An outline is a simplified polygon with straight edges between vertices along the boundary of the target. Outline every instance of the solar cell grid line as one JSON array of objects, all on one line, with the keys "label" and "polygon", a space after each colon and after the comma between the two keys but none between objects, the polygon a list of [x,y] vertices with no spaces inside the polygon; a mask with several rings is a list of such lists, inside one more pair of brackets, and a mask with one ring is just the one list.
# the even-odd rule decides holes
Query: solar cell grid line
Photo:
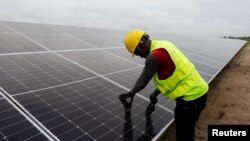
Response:
[{"label": "solar cell grid line", "polygon": [[73,35],[76,37],[93,45],[97,46],[98,48],[109,47],[120,47],[123,45],[121,44],[120,44],[114,41],[111,41],[107,39],[105,39],[99,36],[89,36],[77,35]]},{"label": "solar cell grid line", "polygon": [[[133,86],[143,69],[143,67],[139,67],[141,68],[137,68],[123,72],[113,73],[106,75],[105,76],[110,79],[118,83],[119,83],[124,86],[132,89]],[[149,93],[153,92],[154,88],[149,85],[145,88],[146,95],[147,94],[151,94]]]},{"label": "solar cell grid line", "polygon": [[[34,90],[24,92],[13,94],[13,96],[25,94],[27,93],[39,91],[49,89],[56,87],[63,86],[75,83],[84,81],[98,77],[99,76],[92,76],[94,77],[90,77],[80,80],[79,80],[72,82],[62,84],[48,87]],[[133,68],[130,68],[125,70],[119,71],[112,73],[105,74],[104,76],[107,75],[118,73],[123,72],[129,70],[133,70],[131,69],[139,68],[137,67]]]},{"label": "solar cell grid line", "polygon": [[[210,79],[211,77],[209,78],[209,77],[208,78],[205,78],[207,82],[211,81],[211,79]],[[215,72],[218,72],[214,70],[212,70],[213,72],[212,74],[216,74]],[[201,68],[200,70],[202,70]],[[205,73],[202,73],[205,74]],[[202,67],[201,67],[202,68]],[[204,71],[203,71],[204,72]]]},{"label": "solar cell grid line", "polygon": [[213,66],[217,68],[221,68],[222,65],[223,67],[223,63],[217,60],[211,59],[204,56],[199,55],[191,53],[186,53],[186,56],[190,59],[198,60],[202,62],[206,62],[209,66]]},{"label": "solar cell grid line", "polygon": [[[135,82],[138,76],[139,76],[140,70],[136,69],[135,70],[129,71],[122,73],[118,73],[114,75],[112,74],[108,76],[107,77],[112,80],[122,85],[127,87],[128,88],[132,89],[133,85],[134,84],[130,82]],[[175,106],[175,102],[171,100],[167,99],[162,95],[159,95],[158,98],[158,106],[162,106],[162,104],[165,108],[164,109],[172,113]],[[153,81],[150,81],[146,87],[141,91],[137,94],[148,98],[149,98],[150,94],[155,90],[155,87]],[[134,73],[135,72],[137,73]]]},{"label": "solar cell grid line", "polygon": [[[80,42],[82,42],[82,43],[94,48],[98,48],[97,47],[91,44],[76,37],[70,34],[64,32],[54,27],[50,27],[62,34],[69,37],[74,39]],[[87,34],[89,34],[88,32]]]},{"label": "solar cell grid line", "polygon": [[106,53],[116,57],[121,58],[121,59],[136,65],[139,66],[144,66],[144,64],[142,65],[139,64],[126,58],[122,57],[117,54],[112,53],[105,50],[100,50]]},{"label": "solar cell grid line", "polygon": [[[74,37],[74,33],[73,35],[66,32],[61,29],[57,29],[55,26],[51,28],[53,28],[53,29],[59,32],[64,35],[72,38],[83,43],[88,45],[94,48],[99,48],[97,46],[93,44],[79,38],[75,36]],[[87,31],[87,33],[85,30],[84,33],[86,32],[86,36],[89,36],[91,33]]]},{"label": "solar cell grid line", "polygon": [[23,35],[25,35],[34,40],[45,46],[51,50],[56,50],[73,49],[83,49],[94,48],[88,44],[85,43],[75,39],[70,36],[69,36],[62,34],[30,34],[27,33]]},{"label": "solar cell grid line", "polygon": [[[83,67],[84,66],[80,64],[78,65],[90,71],[105,79],[112,82],[113,83],[119,86],[120,87],[127,89],[127,88],[124,87],[118,83],[106,78],[105,76],[104,78],[104,76],[97,73],[91,69],[87,69],[85,66]],[[72,59],[66,58],[64,56],[60,56],[73,63],[75,63],[78,61],[75,62],[75,59],[74,61],[70,60]],[[157,105],[162,108],[163,108],[168,111],[171,112],[173,112],[167,108],[162,106],[163,105]],[[145,99],[145,97],[141,95],[139,96]]]},{"label": "solar cell grid line", "polygon": [[[97,49],[99,47],[97,46],[92,44],[80,39],[77,37],[75,37],[75,36],[68,33],[66,33],[60,30],[56,29],[55,30],[59,31],[57,32],[61,32],[61,33],[73,38],[87,44]],[[105,52],[106,53],[110,54],[114,56],[122,59],[126,61],[128,61],[132,63],[134,63],[134,62],[119,56],[115,54],[113,54],[102,49],[101,51]]]},{"label": "solar cell grid line", "polygon": [[238,48],[238,51],[236,51],[234,55],[230,57],[230,59],[226,61],[226,63],[216,72],[208,82],[209,84],[217,75],[228,63],[236,54],[240,49],[245,46],[246,42],[245,42],[244,46],[243,46],[240,48]]},{"label": "solar cell grid line", "polygon": [[[13,29],[10,28],[10,29],[19,34],[31,41],[38,44],[40,46],[47,50],[51,50],[45,46],[41,44],[26,36]],[[8,26],[8,28],[9,28],[9,27]]]},{"label": "solar cell grid line", "polygon": [[113,35],[117,33],[118,32],[122,32],[120,30],[110,29],[99,28],[85,27],[84,30],[90,34],[93,35]]},{"label": "solar cell grid line", "polygon": [[84,81],[98,77],[99,76],[92,76],[94,77],[90,77],[83,79],[79,80],[67,83],[59,84],[61,85],[56,85],[52,86],[39,89],[37,89],[29,91],[22,92],[20,93],[12,94],[12,96],[22,95],[28,93],[35,92],[43,90],[45,90],[53,88],[67,85],[75,83]]},{"label": "solar cell grid line", "polygon": [[57,29],[64,32],[68,34],[77,35],[94,35],[92,36],[99,35],[113,35],[117,33],[117,32],[121,32],[120,30],[110,29],[99,28],[89,27],[79,27],[67,25],[54,25],[48,24],[47,26],[54,28],[52,29]]},{"label": "solar cell grid line", "polygon": [[[119,73],[113,73],[108,75],[104,75],[108,78],[128,88],[132,89],[133,86],[140,74],[143,68],[141,67],[142,68],[137,68],[123,72]],[[165,106],[168,110],[169,112],[173,112],[173,110],[175,106],[175,102],[171,100],[167,99],[162,95],[159,95],[158,98],[158,103]],[[145,88],[137,94],[148,98],[149,98],[150,94],[154,92],[155,88],[153,81],[151,80]]]},{"label": "solar cell grid line", "polygon": [[17,22],[12,22],[2,21],[3,24],[12,28],[20,32],[21,33],[39,33],[54,34],[58,34],[58,32],[57,31],[52,29],[52,28],[46,26],[46,24],[29,23]]},{"label": "solar cell grid line", "polygon": [[[196,64],[199,68],[199,72],[201,73],[204,78],[204,79],[208,81],[211,77],[210,76],[215,73],[214,72],[217,67],[213,65],[209,65],[206,61],[199,61],[199,59],[192,59],[192,55],[187,54],[189,55],[187,56],[191,58],[190,60]],[[139,64],[143,64],[146,62],[142,59],[139,60],[139,57],[135,58],[137,57],[132,58],[131,56],[127,56],[130,55],[130,54],[127,53],[125,49],[119,49],[120,52],[117,52],[117,51],[117,49],[114,49],[110,50],[112,49],[107,49],[108,52],[115,53],[113,54],[119,53],[119,55],[124,54],[124,53],[128,54],[128,55],[122,55],[126,58],[131,59],[129,60],[133,61],[139,65]],[[202,68],[207,68],[205,67],[211,68],[207,70],[206,70]],[[115,52],[114,50],[115,50],[116,50]],[[124,52],[121,52],[122,51]]]},{"label": "solar cell grid line", "polygon": [[200,56],[202,56],[206,58],[210,58],[212,60],[216,61],[220,60],[220,62],[224,62],[225,65],[225,61],[226,63],[229,59],[230,61],[230,58],[222,55],[223,53],[220,55],[209,54],[205,52],[200,52],[195,55]]},{"label": "solar cell grid line", "polygon": [[98,36],[104,38],[113,42],[115,42],[121,45],[121,42],[125,33],[126,32],[118,31],[119,30],[105,29],[92,28],[84,27],[80,27],[62,26],[48,25],[48,26],[63,32],[70,35],[77,36],[87,36],[85,35],[92,36]]},{"label": "solar cell grid line", "polygon": [[[0,67],[0,71],[2,75],[2,81],[0,81],[1,87],[7,88],[4,86],[6,86],[10,87],[6,89],[9,89],[14,91],[15,94],[15,91],[27,91],[28,89],[23,83],[18,80],[11,74],[7,71],[1,68]],[[16,90],[13,90],[14,88]]]},{"label": "solar cell grid line", "polygon": [[[40,46],[48,50],[50,50],[50,49],[43,45],[39,43],[38,43],[32,39],[24,35],[23,36],[29,40],[34,42],[38,44]],[[10,28],[10,29],[19,34],[22,35],[22,34],[15,30]]]},{"label": "solar cell grid line", "polygon": [[57,27],[55,26],[51,27],[55,30],[76,39],[81,41],[94,47],[100,48],[107,47],[107,48],[110,47],[119,47],[123,45],[121,43],[114,40],[110,39],[109,38],[105,36],[105,38],[101,36],[104,36],[102,35],[91,35],[91,33],[88,33],[88,30],[86,34],[71,34],[67,32],[67,29],[66,32],[62,29],[55,28]]},{"label": "solar cell grid line", "polygon": [[[139,76],[141,71],[139,71],[139,70],[133,73],[136,75],[132,76],[131,77],[132,72],[129,72],[129,74],[126,74],[126,72],[123,72],[124,77],[120,76],[116,76],[115,74],[111,73],[111,75],[107,77],[125,86],[129,88],[133,88],[131,87],[133,86],[131,82],[135,82],[137,77]],[[160,103],[165,106],[173,110],[175,106],[175,102],[168,100],[161,95],[160,97],[159,95],[159,103]],[[155,89],[153,85],[152,80],[147,87],[141,92],[139,93],[145,95],[147,97],[149,97],[149,93],[150,95],[154,89]],[[208,71],[203,69],[205,67],[201,67],[200,70],[204,70],[203,71],[199,71],[200,73],[207,82],[213,77],[211,76],[213,73],[208,74],[205,72],[204,71]],[[131,76],[129,77],[134,79],[132,80],[131,80],[127,77],[125,76]],[[123,54],[125,54],[125,50],[124,49],[124,53],[120,53]],[[112,79],[112,75],[114,78]],[[106,50],[109,51],[111,50]],[[123,82],[126,81],[128,82]],[[205,63],[204,65],[206,65]],[[131,59],[131,56],[130,57]],[[212,70],[213,71],[213,68]]]},{"label": "solar cell grid line", "polygon": [[8,97],[8,95],[1,87],[0,92],[0,96],[1,94],[4,98],[5,99],[0,99],[0,107],[1,105],[0,113],[1,111],[0,118],[0,124],[1,126],[0,131],[2,135],[1,140],[8,140],[12,141],[17,140],[25,140],[29,141],[44,140],[54,140],[54,138],[50,135],[48,135],[49,132],[43,130],[41,126],[36,124],[36,121],[34,121],[19,107],[18,103],[12,103],[14,102],[12,98]]},{"label": "solar cell grid line", "polygon": [[[51,70],[58,70],[57,71],[55,74],[54,71],[52,71],[52,74],[46,72],[44,73],[48,74],[48,76],[56,80],[61,83],[63,82],[60,80],[59,81],[60,77],[59,78],[55,77],[59,74],[61,74],[60,76],[71,78],[72,78],[73,81],[74,79],[74,78],[68,74],[64,72],[60,69],[60,66],[56,67],[55,66],[48,63],[49,62],[44,61],[43,63],[51,68]],[[39,70],[39,71],[43,71],[42,69],[37,66],[37,65],[32,62],[30,62],[30,65],[35,68]],[[56,63],[60,63],[58,62],[55,60]],[[53,76],[53,72],[54,74],[56,76]],[[26,59],[27,62],[29,59]],[[52,58],[49,59],[52,60]]]},{"label": "solar cell grid line", "polygon": [[[140,74],[142,70],[142,66],[141,68],[137,68],[122,72],[113,73],[106,75],[105,76],[110,79],[128,88],[132,89],[133,86]],[[162,95],[158,96],[159,103],[167,107],[173,111],[173,110],[175,106],[175,102],[167,99]],[[155,89],[153,82],[154,81],[150,81],[146,88],[140,92],[138,93],[141,95],[146,97],[150,97],[149,96]],[[204,77],[204,79],[208,82],[212,77],[213,76],[202,72],[199,73]]]},{"label": "solar cell grid line", "polygon": [[[200,44],[202,43],[197,42],[196,44],[190,45],[189,46],[190,49],[190,46],[198,46],[202,47],[202,50],[198,48],[192,52],[192,54],[201,55],[199,56],[207,55],[209,59],[213,60],[218,61],[219,58],[220,62],[223,62],[226,60],[230,59],[240,48],[241,47],[244,45],[244,41],[239,41],[241,40],[235,41],[237,40],[219,39],[210,39],[210,38],[205,41],[207,42]],[[225,59],[223,60],[220,59]]]},{"label": "solar cell grid line", "polygon": [[216,68],[205,64],[195,60],[190,60],[194,65],[197,70],[204,73],[212,75],[216,73],[219,68]]},{"label": "solar cell grid line", "polygon": [[195,61],[193,62],[198,62],[198,63],[203,65],[208,66],[211,68],[215,69],[219,69],[220,68],[215,65],[217,64],[212,63],[214,64],[208,64],[210,63],[205,60],[201,60],[198,58],[193,57],[193,54],[192,56],[188,56],[187,54],[187,56],[191,62]]},{"label": "solar cell grid line", "polygon": [[[87,44],[91,46],[96,49],[100,49],[100,51],[102,51],[106,53],[111,54],[111,55],[122,59],[129,62],[133,63],[137,65],[140,65],[135,63],[134,62],[123,57],[118,56],[120,55],[113,54],[103,49],[106,49],[104,48],[102,49],[98,48],[98,46],[92,44],[87,42],[84,40],[80,39],[77,37],[75,37],[75,36],[65,32],[58,29],[54,29],[61,33],[73,38]],[[107,48],[111,48],[113,47],[109,47]],[[120,48],[119,46],[118,48]]]},{"label": "solar cell grid line", "polygon": [[[193,50],[194,53],[204,52],[217,53],[222,53],[226,54],[237,51],[243,44],[244,46],[244,41],[227,39],[214,38],[210,37],[201,37],[203,36],[194,38],[195,41],[193,42],[189,42],[185,39],[180,41],[175,41],[175,39],[173,41],[178,44],[177,47],[179,47],[181,49],[185,49],[189,50],[189,49]],[[173,36],[175,38],[177,37],[175,35],[175,37]],[[203,39],[206,38],[206,40]],[[179,38],[179,35],[178,36]],[[201,41],[203,42],[200,42]]]},{"label": "solar cell grid line", "polygon": [[[69,132],[74,130],[76,126],[76,129],[78,125],[77,125],[73,122],[70,120],[65,116],[60,111],[56,109],[56,112],[57,110],[59,114],[60,112],[61,117],[65,118],[67,122],[68,120],[69,122],[70,123],[65,123],[61,122],[60,124],[55,123],[58,124],[54,127],[50,128],[51,131],[57,133],[59,133],[64,132],[58,136],[59,138],[67,133],[69,133]],[[83,135],[88,134],[80,128],[77,128],[82,131]],[[42,102],[43,100],[46,104],[51,106],[51,104],[49,104],[44,100],[42,98]],[[67,104],[64,100],[63,104]],[[49,122],[52,120],[50,119],[51,120],[47,122]],[[58,120],[58,118],[55,119]],[[68,137],[67,137],[68,139],[70,138]],[[78,108],[77,106],[76,108]],[[46,125],[46,122],[45,123]]]},{"label": "solar cell grid line", "polygon": [[104,50],[106,51],[116,55],[120,56],[129,60],[138,64],[139,65],[145,65],[145,61],[137,56],[132,57],[130,53],[128,53],[126,49],[124,48],[126,47],[121,47],[123,48],[114,48],[108,49],[108,48]]},{"label": "solar cell grid line", "polygon": [[142,68],[142,66],[137,66],[139,67],[135,67],[126,69],[119,71],[108,73],[102,75],[105,76],[118,73],[127,72],[127,71],[137,69]]},{"label": "solar cell grid line", "polygon": [[[93,96],[89,98],[94,101],[96,101],[93,103],[102,103],[105,107],[104,103],[104,100],[108,98],[112,98],[110,97],[102,97],[102,99],[101,99],[96,96]],[[76,98],[81,98],[79,97],[72,97],[69,95],[67,96],[71,98],[70,99],[74,100],[74,104],[75,102],[76,104],[82,101]],[[37,102],[35,101],[31,101],[33,102],[30,102],[24,105],[38,105],[36,104]],[[49,101],[53,101],[55,99],[59,97],[51,97],[51,95],[48,99]],[[63,100],[61,101],[58,100],[52,104],[56,104],[62,102]],[[36,107],[33,106],[32,108],[33,110],[37,110]],[[26,99],[25,100],[25,101],[29,101],[29,98],[28,98]],[[65,107],[60,107],[63,108],[67,108],[67,106],[63,106]],[[87,105],[85,106],[87,107],[91,104]],[[47,97],[43,98],[46,99],[46,98]],[[38,107],[41,108],[43,107]],[[114,97],[113,95],[112,97]],[[38,103],[39,105],[39,102]]]},{"label": "solar cell grid line", "polygon": [[[105,39],[109,41],[114,42],[116,44],[117,44],[118,47],[124,46],[122,42],[123,38],[124,37],[118,38],[120,36],[116,36],[120,34],[118,34],[115,36],[104,34],[100,34],[98,35],[97,36],[103,39]],[[121,35],[123,35],[122,33]],[[104,35],[106,36],[103,36]]]},{"label": "solar cell grid line", "polygon": [[[34,83],[30,82],[30,78],[38,82],[41,82],[42,79],[39,78],[39,72],[43,72],[42,70],[33,63],[29,61],[29,59],[22,58],[22,61],[21,59],[19,60],[14,60],[16,61],[9,60],[9,62],[15,66],[17,66],[16,69],[22,71],[20,72],[24,72],[24,76],[22,75],[13,75],[11,76],[16,76],[16,78],[14,79],[16,79],[24,85],[24,82],[26,88],[30,87],[34,87],[35,90],[37,86],[32,84]],[[55,81],[60,83],[60,80],[59,80],[53,76],[49,74],[48,73],[48,77],[52,78],[54,81],[55,79]],[[19,64],[16,64],[20,62],[28,62],[28,64],[24,66],[25,65],[17,65]],[[28,71],[33,68],[38,69],[34,72],[32,71]],[[27,82],[24,81],[27,79]],[[46,71],[45,74],[47,73]],[[43,84],[45,83],[40,83]]]},{"label": "solar cell grid line", "polygon": [[118,57],[112,56],[104,52],[100,51],[80,51],[76,52],[67,52],[57,53],[64,56],[75,62],[79,63],[79,64],[87,67],[96,72],[100,74],[103,74],[110,73],[133,67],[138,67],[138,65],[125,60]]},{"label": "solar cell grid line", "polygon": [[[77,113],[81,115],[79,112],[83,112],[86,116],[86,113],[93,114],[94,114],[94,118],[90,119],[92,124],[96,125],[95,121],[95,117],[98,121],[98,119],[102,119],[102,117],[108,112],[103,111],[101,115],[99,116],[95,116],[100,112],[99,108],[92,110],[93,109],[92,105],[95,103],[98,105],[99,102],[103,101],[107,101],[105,105],[100,105],[96,107],[103,107],[102,109],[110,110],[105,108],[107,104],[108,105],[114,108],[114,109],[110,109],[113,111],[119,111],[120,114],[123,110],[123,108],[120,103],[117,97],[123,89],[120,88],[111,83],[106,81],[103,79],[97,78],[96,80],[84,82],[72,84],[68,86],[72,88],[69,89],[71,90],[64,90],[69,88],[67,87],[62,89],[62,87],[54,88],[54,89],[50,91],[54,93],[53,94],[49,94],[48,91],[46,92],[41,91],[36,94],[33,93],[29,95],[25,94],[26,95],[19,95],[14,97],[21,103],[30,103],[26,101],[24,101],[25,97],[30,98],[30,97],[34,97],[36,95],[44,100],[48,102],[50,98],[49,99],[48,95],[56,95],[55,91],[56,92],[60,95],[62,94],[66,101],[70,101],[71,105],[74,105],[70,95],[87,95],[86,93],[87,89],[88,89],[94,92],[89,94],[89,95],[93,94],[106,95],[110,95],[106,99],[102,98],[98,101],[98,100],[93,101],[93,103],[89,104],[91,109],[86,108],[89,107],[89,106],[83,107],[82,106],[86,105],[86,102],[80,103],[78,104],[85,104],[81,106],[82,108],[77,108],[79,109]],[[94,135],[98,133],[94,132],[96,129],[101,134],[103,133],[102,129],[107,127],[103,127],[103,125],[98,125],[101,129],[92,127],[85,121],[83,125],[80,125],[81,128],[85,128],[90,129],[89,132]],[[72,113],[70,109],[69,113],[65,113],[67,110],[60,109],[60,105],[59,104],[56,111],[64,111],[64,115],[68,115],[69,118]],[[82,96],[84,97],[82,99],[89,101],[90,100],[94,98],[92,97],[90,98]],[[48,105],[52,106],[53,102],[51,101],[48,103],[44,105]],[[116,117],[114,114],[114,119],[119,118],[119,121],[122,120],[121,117]],[[69,119],[72,121],[78,123],[76,119]],[[114,92],[117,94],[110,94],[107,92]],[[116,98],[115,103],[113,102],[112,98]],[[135,107],[139,106],[141,105],[136,103]],[[110,129],[109,121],[107,121],[107,126],[108,124]],[[34,116],[38,119],[40,119],[39,116]],[[99,85],[94,87],[94,84],[98,84]],[[138,103],[142,101],[138,99]],[[32,109],[27,109],[32,112]],[[105,89],[105,90],[99,88],[101,87]],[[33,98],[30,100],[34,101],[34,99]],[[114,132],[115,136],[116,135],[118,134]],[[111,106],[110,103],[114,103]],[[24,105],[25,108],[28,105]],[[86,118],[82,117],[84,119],[86,120]],[[104,138],[105,134],[103,134]],[[64,93],[67,92],[68,94]],[[99,137],[102,138],[102,136]],[[76,102],[75,105],[77,104]],[[83,110],[85,111],[80,111]],[[45,116],[44,114],[43,117]],[[106,123],[105,121],[104,124]]]},{"label": "solar cell grid line", "polygon": [[227,55],[229,55],[229,56],[224,56],[224,53],[226,52],[222,52],[218,51],[215,53],[214,52],[210,53],[208,51],[204,52],[206,51],[202,52],[195,53],[198,55],[198,54],[200,55],[204,55],[204,57],[210,58],[214,58],[211,60],[219,60],[223,62],[224,62],[230,58],[230,56],[228,53]]},{"label": "solar cell grid line", "polygon": [[[87,49],[74,49],[66,50],[68,49],[62,50],[54,50],[53,53],[67,52],[81,51],[95,50],[99,50],[100,51],[108,49],[115,49],[113,48],[89,48]],[[119,49],[124,47],[116,47],[116,49]]]},{"label": "solar cell grid line", "polygon": [[66,25],[68,26],[58,25],[53,25],[47,24],[49,25],[45,25],[47,26],[54,29],[54,30],[58,30],[57,31],[72,35],[88,35],[92,33],[87,30],[88,27],[82,27],[70,26]]},{"label": "solar cell grid line", "polygon": [[0,51],[0,56],[5,56],[16,55],[20,55],[31,54],[35,55],[34,54],[49,53],[51,52],[49,51],[35,51],[33,52],[25,52],[11,53],[1,53]]},{"label": "solar cell grid line", "polygon": [[[116,84],[115,82],[114,84]],[[111,73],[112,73],[112,72],[111,71]],[[105,77],[104,76],[104,78],[105,78]],[[112,82],[112,81],[111,80],[111,82]],[[119,86],[119,85],[118,84],[118,86]]]},{"label": "solar cell grid line", "polygon": [[[121,111],[120,108],[119,111]],[[140,104],[139,103],[139,105],[140,105]]]},{"label": "solar cell grid line", "polygon": [[[214,42],[207,43],[206,47],[207,46],[210,46],[205,48],[209,53],[221,53],[228,54],[230,56],[231,56],[236,53],[239,49],[239,48],[243,46],[246,41],[240,40],[230,39],[226,39],[216,38],[213,40]],[[218,46],[222,46],[223,44],[223,48],[219,49],[218,50]],[[224,54],[220,54],[222,55]]]},{"label": "solar cell grid line", "polygon": [[28,40],[33,43],[34,43],[47,51],[51,51],[51,50],[43,45],[32,39],[22,33],[11,27],[6,25],[4,25],[5,27],[9,29],[16,34],[17,34],[22,37]]},{"label": "solar cell grid line", "polygon": [[[78,66],[83,68],[97,75],[98,76],[99,76],[104,79],[118,86],[119,87],[120,87],[126,90],[130,90],[126,87],[125,87],[122,85],[110,79],[109,79],[106,77],[102,75],[97,72],[93,71],[94,70],[87,68],[89,67],[85,67],[85,66],[78,63],[73,60],[71,60],[71,59],[59,54],[56,54],[59,56],[72,63],[78,65]],[[159,104],[157,104],[157,106],[162,108],[169,112],[172,112],[170,109]],[[143,99],[148,101],[149,99],[141,95],[137,95]]]},{"label": "solar cell grid line", "polygon": [[[47,121],[47,122],[52,121],[54,125],[56,125],[58,127],[62,126],[59,124],[58,125],[58,120],[61,121],[62,120],[59,116],[59,119],[58,116],[56,117],[51,116],[51,114],[47,114],[47,119],[49,119],[49,121]],[[67,128],[66,129],[62,128],[61,130],[65,130],[69,129],[70,126],[72,129],[72,126],[68,125],[66,125]],[[61,122],[61,124],[67,124],[65,123],[67,120],[66,119],[64,120],[65,122]],[[81,131],[81,136],[83,133],[83,135],[86,133]],[[42,122],[44,125],[47,125],[46,122]],[[73,130],[79,132],[79,128],[78,130]],[[42,106],[46,106],[46,101],[45,103],[44,101],[45,105]],[[40,111],[36,113],[42,113]],[[35,115],[35,113],[31,113],[34,115]],[[55,111],[53,112],[57,112],[57,113],[59,112]],[[35,117],[39,119],[37,116]],[[48,128],[51,130],[54,130],[52,129]],[[57,129],[59,130],[61,128]],[[68,139],[70,138],[68,137],[67,137]],[[39,108],[38,110],[40,110]],[[59,113],[58,115],[60,115]]]},{"label": "solar cell grid line", "polygon": [[6,137],[4,135],[0,130],[0,138],[1,140],[5,140]]},{"label": "solar cell grid line", "polygon": [[[12,65],[11,66],[11,67],[6,70],[10,70],[5,72],[7,73],[11,73],[11,69],[12,71],[13,69],[14,68],[18,70],[21,70],[21,73],[23,71],[26,75],[27,78],[30,78],[31,77],[32,79],[33,75],[31,75],[23,68],[15,64],[17,63],[15,62],[12,63],[10,60],[10,63],[8,59],[8,65],[9,64],[14,64]],[[16,80],[26,88],[29,88],[21,82],[18,78],[15,78],[16,77],[14,76],[19,77],[23,75],[20,75],[16,76],[18,75],[9,74],[9,76],[14,77],[13,79]],[[36,79],[37,79],[35,75],[34,77]],[[3,61],[6,62],[7,62],[7,61]],[[16,66],[14,67],[12,66]]]},{"label": "solar cell grid line", "polygon": [[[28,52],[41,51],[45,51],[44,49],[30,41],[15,33],[9,33],[11,32],[5,33],[1,33],[0,31],[0,50],[1,54],[3,53],[7,53],[24,52]],[[16,42],[13,42],[14,41]]]},{"label": "solar cell grid line", "polygon": [[11,94],[15,94],[43,88],[49,87],[62,84],[84,79],[95,76],[94,74],[77,66],[77,65],[70,63],[59,57],[53,54],[49,53],[42,54],[38,54],[32,55],[34,54],[22,55],[0,56],[0,65],[1,67],[0,71],[2,74],[4,81],[1,81],[0,84],[3,87]]}]

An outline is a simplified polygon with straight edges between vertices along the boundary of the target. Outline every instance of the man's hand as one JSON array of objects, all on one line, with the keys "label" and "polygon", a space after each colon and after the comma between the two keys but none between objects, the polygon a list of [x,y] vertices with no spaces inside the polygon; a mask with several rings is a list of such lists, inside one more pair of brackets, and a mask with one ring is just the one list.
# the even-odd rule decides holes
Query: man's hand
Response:
[{"label": "man's hand", "polygon": [[130,92],[129,92],[127,93],[126,93],[119,95],[119,99],[122,100],[124,100],[125,98],[125,100],[130,97],[132,100],[135,94]]},{"label": "man's hand", "polygon": [[157,101],[156,95],[152,94],[150,96],[150,103],[154,105],[156,104],[158,100]]},{"label": "man's hand", "polygon": [[158,101],[156,97],[158,95],[152,94],[150,96],[150,102],[146,110],[146,115],[150,115],[155,109],[155,105],[157,102]]},{"label": "man's hand", "polygon": [[[130,109],[132,105],[133,99],[135,94],[130,92],[129,92],[127,93],[126,93],[119,95],[119,98],[122,103],[124,106],[125,110],[130,110]],[[127,98],[131,98],[129,102],[128,103]]]}]

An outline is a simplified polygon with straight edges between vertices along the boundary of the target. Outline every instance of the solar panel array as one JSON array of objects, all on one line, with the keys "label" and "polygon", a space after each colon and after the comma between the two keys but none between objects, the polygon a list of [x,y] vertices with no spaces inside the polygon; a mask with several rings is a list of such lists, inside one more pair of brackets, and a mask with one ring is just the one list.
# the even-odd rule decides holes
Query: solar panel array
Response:
[{"label": "solar panel array", "polygon": [[1,120],[0,125],[1,129],[0,136],[1,141],[4,140],[48,140],[41,132],[26,119],[23,115],[19,113],[19,111],[12,106],[8,101],[2,98],[3,99],[0,99],[0,122]]},{"label": "solar panel array", "polygon": [[[174,102],[159,95],[159,101],[155,110],[151,115],[145,114],[145,110],[149,102],[149,94],[155,90],[152,82],[142,91],[135,97],[131,111],[131,113],[125,112],[124,108],[117,96],[130,90],[142,71],[145,61],[136,57],[132,59],[130,55],[123,46],[123,37],[126,32],[107,29],[103,29],[54,25],[11,22],[2,21],[0,24],[0,74],[1,78],[0,85],[1,89],[0,94],[0,140],[105,140],[125,140],[155,140],[159,138],[162,133],[173,121],[173,110],[175,106]],[[152,33],[152,38],[169,40],[173,42],[190,58],[206,81],[210,82],[215,76],[239,50],[243,46],[245,42],[236,40],[229,40],[213,38],[205,38],[189,36],[165,35],[156,34]]]}]

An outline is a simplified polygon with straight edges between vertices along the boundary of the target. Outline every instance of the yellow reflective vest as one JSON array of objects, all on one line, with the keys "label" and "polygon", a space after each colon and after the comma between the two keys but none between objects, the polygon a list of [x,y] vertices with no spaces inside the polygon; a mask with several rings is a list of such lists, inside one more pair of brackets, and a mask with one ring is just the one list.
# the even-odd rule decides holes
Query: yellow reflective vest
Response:
[{"label": "yellow reflective vest", "polygon": [[166,97],[171,99],[175,99],[179,97],[187,101],[190,101],[198,98],[205,94],[208,90],[209,89],[208,85],[205,81],[200,75],[195,68],[195,66],[189,60],[173,43],[166,41],[152,40],[151,44],[150,51],[151,52],[156,49],[161,48],[165,49],[169,54],[175,65],[175,69],[172,75],[164,80],[159,80],[157,72],[154,76],[154,83],[156,88]]}]

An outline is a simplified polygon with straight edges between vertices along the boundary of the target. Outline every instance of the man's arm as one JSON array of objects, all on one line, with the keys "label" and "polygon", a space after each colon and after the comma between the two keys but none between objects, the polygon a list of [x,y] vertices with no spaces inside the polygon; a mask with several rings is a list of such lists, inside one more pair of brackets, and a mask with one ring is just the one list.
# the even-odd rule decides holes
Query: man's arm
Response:
[{"label": "man's arm", "polygon": [[153,76],[157,71],[157,64],[154,60],[153,56],[150,53],[149,55],[146,59],[145,66],[143,70],[143,71],[138,79],[135,84],[133,88],[133,89],[129,92],[134,94],[140,91],[146,87],[146,86],[152,78]]},{"label": "man's arm", "polygon": [[155,89],[155,91],[151,94],[153,97],[157,97],[160,93],[161,92],[157,89]]},{"label": "man's arm", "polygon": [[157,102],[157,97],[160,93],[160,91],[156,89],[155,90],[150,96],[150,104],[151,104],[155,105]]}]

